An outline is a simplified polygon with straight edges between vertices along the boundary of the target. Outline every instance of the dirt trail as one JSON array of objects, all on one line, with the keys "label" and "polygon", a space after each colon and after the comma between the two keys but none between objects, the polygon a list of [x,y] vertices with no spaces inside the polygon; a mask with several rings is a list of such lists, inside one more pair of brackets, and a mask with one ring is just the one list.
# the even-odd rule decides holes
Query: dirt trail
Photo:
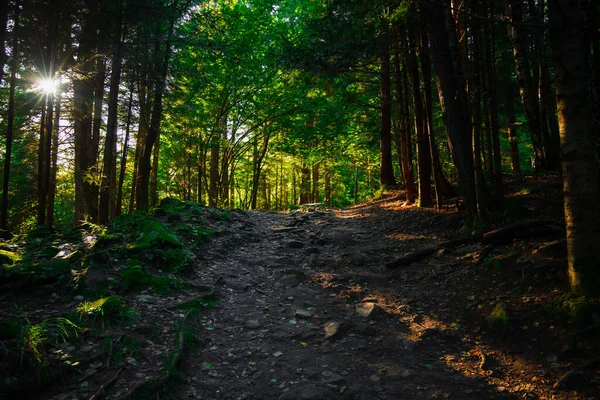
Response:
[{"label": "dirt trail", "polygon": [[[202,313],[196,323],[196,335],[202,343],[184,358],[178,394],[181,398],[216,399],[350,399],[515,398],[505,388],[492,385],[486,380],[461,373],[447,361],[463,351],[462,334],[457,330],[442,328],[443,323],[433,323],[434,317],[414,308],[415,294],[409,284],[429,276],[420,272],[404,280],[385,271],[383,266],[396,256],[426,243],[423,232],[443,231],[444,226],[434,227],[428,231],[422,226],[413,234],[395,232],[402,217],[371,206],[337,211],[317,207],[285,214],[267,213],[249,213],[251,225],[236,250],[198,272],[203,282],[215,282],[220,304],[218,308]],[[419,227],[419,217],[409,221]],[[443,222],[454,223],[451,216]],[[449,299],[435,298],[439,303]]]}]

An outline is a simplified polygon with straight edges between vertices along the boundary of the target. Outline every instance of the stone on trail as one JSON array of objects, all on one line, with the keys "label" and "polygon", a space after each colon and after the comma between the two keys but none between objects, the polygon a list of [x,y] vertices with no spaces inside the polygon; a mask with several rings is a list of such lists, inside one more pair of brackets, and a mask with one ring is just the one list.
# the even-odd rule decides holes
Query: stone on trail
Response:
[{"label": "stone on trail", "polygon": [[284,242],[283,243],[284,247],[296,249],[302,248],[304,247],[304,243],[302,241],[296,240],[289,240]]},{"label": "stone on trail", "polygon": [[304,319],[312,318],[313,314],[310,311],[302,309],[297,309],[294,315],[299,318],[306,318]]},{"label": "stone on trail", "polygon": [[332,397],[332,393],[328,390],[317,386],[312,384],[308,384],[306,385],[297,387],[281,395],[277,400],[328,400]]},{"label": "stone on trail", "polygon": [[246,321],[244,326],[249,329],[257,329],[261,326],[259,321],[254,319],[252,319]]},{"label": "stone on trail", "polygon": [[334,321],[330,321],[324,324],[325,339],[335,338],[335,337],[339,335],[341,326],[342,325],[338,322]]}]

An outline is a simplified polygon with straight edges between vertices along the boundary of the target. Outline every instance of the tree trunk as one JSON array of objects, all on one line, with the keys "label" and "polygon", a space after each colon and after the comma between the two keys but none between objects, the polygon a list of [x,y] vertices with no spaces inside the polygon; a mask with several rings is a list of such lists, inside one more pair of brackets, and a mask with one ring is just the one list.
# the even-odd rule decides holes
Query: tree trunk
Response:
[{"label": "tree trunk", "polygon": [[414,34],[410,39],[407,65],[412,89],[414,109],[414,120],[417,142],[418,186],[419,207],[433,207],[433,202],[431,192],[431,160],[429,142],[426,134],[427,124],[426,115],[421,94],[421,85],[416,54],[416,40]]},{"label": "tree trunk", "polygon": [[153,149],[152,162],[152,166],[150,184],[150,206],[154,207],[158,205],[158,171],[160,151],[160,131],[158,131],[155,144]]},{"label": "tree trunk", "polygon": [[331,185],[331,171],[328,169],[326,169],[325,176],[325,202],[327,206],[332,206],[331,199],[332,190]]},{"label": "tree trunk", "polygon": [[[8,59],[5,51],[6,47],[7,33],[6,29],[7,25],[9,9],[9,1],[4,1],[0,3],[0,85],[4,77],[4,67]],[[18,12],[20,5],[18,1],[15,6],[15,10]],[[13,56],[16,54],[13,50]],[[13,29],[13,33],[17,31]],[[14,37],[13,39],[13,46],[14,44]],[[15,18],[16,21],[18,18]],[[16,27],[18,24],[15,24]]]},{"label": "tree trunk", "polygon": [[[125,136],[122,147],[122,156],[120,165],[118,185],[117,186],[117,194],[115,204],[115,217],[122,215],[122,208],[123,188],[125,173],[127,165],[128,154],[129,148],[129,141],[132,116],[133,90],[133,84],[130,89],[128,104],[127,119],[126,123]],[[133,179],[135,182],[135,173]]]},{"label": "tree trunk", "polygon": [[300,193],[300,204],[306,204],[310,203],[311,195],[311,172],[310,167],[306,163],[304,159],[302,162],[301,174]]},{"label": "tree trunk", "polygon": [[[473,169],[473,155],[471,145],[471,123],[467,96],[462,82],[464,78],[461,72],[459,55],[457,51],[455,26],[449,8],[423,1],[422,4],[424,12],[428,15],[427,24],[431,39],[432,58],[439,84],[438,86],[444,119],[451,144],[451,150],[454,162],[457,168],[459,183],[464,193],[467,212],[472,216],[476,216],[477,210],[476,193]],[[447,0],[445,0],[443,5],[448,6]]]},{"label": "tree trunk", "polygon": [[502,172],[502,160],[500,144],[497,91],[496,76],[496,66],[495,34],[494,26],[491,21],[495,18],[494,9],[494,0],[489,0],[489,11],[490,21],[485,21],[484,31],[486,42],[487,77],[488,81],[490,117],[493,154],[493,173],[495,188],[494,194],[496,206],[500,208],[502,204],[504,196],[504,188]]},{"label": "tree trunk", "polygon": [[546,155],[544,149],[541,126],[539,103],[537,93],[534,89],[533,79],[531,75],[529,58],[527,51],[527,38],[522,26],[523,22],[522,0],[507,0],[507,4],[509,8],[511,23],[508,27],[513,48],[513,52],[515,61],[517,78],[520,88],[520,93],[529,128],[530,128],[531,136],[535,159],[534,162],[537,167],[546,168]]},{"label": "tree trunk", "polygon": [[514,105],[514,87],[510,84],[506,84],[505,101],[505,109],[507,122],[508,136],[508,140],[510,148],[511,168],[513,176],[519,176],[521,173],[518,144],[518,137]]},{"label": "tree trunk", "polygon": [[136,207],[139,211],[148,209],[149,195],[149,188],[151,168],[151,157],[153,153],[153,148],[159,136],[163,105],[162,100],[166,87],[166,80],[168,72],[169,61],[171,56],[171,42],[173,34],[175,21],[171,19],[166,41],[162,64],[160,68],[159,76],[155,85],[155,89],[153,99],[153,105],[151,117],[150,126],[141,150],[136,187]]},{"label": "tree trunk", "polygon": [[319,201],[319,163],[315,163],[314,165],[313,163],[312,174],[312,202],[314,203],[318,203]]},{"label": "tree trunk", "polygon": [[473,54],[470,65],[470,79],[473,83],[469,85],[469,90],[471,105],[473,145],[474,171],[476,190],[478,217],[481,222],[487,220],[487,198],[486,200],[487,189],[482,169],[481,144],[481,76],[479,72],[482,66],[479,63],[481,59],[480,44],[480,32],[479,25],[477,20],[472,20],[471,25],[472,39],[471,41]]},{"label": "tree trunk", "polygon": [[358,165],[355,165],[354,184],[354,204],[357,204],[358,202],[358,196],[359,176],[359,169]]},{"label": "tree trunk", "polygon": [[596,243],[600,233],[600,210],[598,206],[600,199],[600,173],[597,161],[597,137],[593,125],[590,90],[590,51],[586,31],[586,11],[580,1],[570,0],[552,0],[550,4],[551,35],[555,66],[555,77],[562,157],[564,200],[568,255],[568,273],[571,289],[575,294],[596,297],[600,295],[600,249]]},{"label": "tree trunk", "polygon": [[[19,64],[19,41],[17,32],[19,31],[19,13],[16,11],[15,20],[15,24],[13,30],[15,33],[13,37],[11,69],[10,71],[9,94],[6,137],[6,142],[4,162],[2,194],[2,202],[0,212],[0,230],[4,231],[8,231],[8,200],[12,151],[13,137],[13,130],[15,111],[15,96],[16,76]],[[0,6],[2,13],[7,13],[8,9],[8,2],[4,5]],[[2,38],[2,51],[0,57],[4,57],[4,38]],[[0,15],[0,23],[3,19],[6,23],[6,14]],[[0,68],[0,74],[4,71]]]},{"label": "tree trunk", "polygon": [[396,185],[395,181],[392,162],[391,145],[391,79],[390,62],[389,41],[386,39],[382,45],[381,64],[381,114],[380,137],[380,183],[383,188],[390,188]]},{"label": "tree trunk", "polygon": [[54,217],[57,176],[59,141],[59,133],[61,109],[61,98],[59,93],[57,92],[55,96],[54,126],[52,131],[50,169],[49,168],[50,173],[48,181],[49,186],[48,189],[48,196],[46,208],[46,222],[48,227],[52,230],[54,226]]},{"label": "tree trunk", "polygon": [[111,183],[115,176],[116,172],[115,168],[118,120],[118,98],[121,79],[121,33],[122,23],[120,20],[115,23],[115,41],[113,51],[112,67],[110,83],[108,106],[108,112],[105,143],[103,162],[103,170],[99,199],[98,224],[106,224],[109,220],[110,216],[116,214],[111,209]]},{"label": "tree trunk", "polygon": [[209,207],[217,207],[218,203],[219,192],[218,188],[219,178],[219,161],[220,145],[219,147],[220,137],[215,137],[211,146],[211,152],[209,168],[209,173],[210,183],[208,197],[209,195]]}]

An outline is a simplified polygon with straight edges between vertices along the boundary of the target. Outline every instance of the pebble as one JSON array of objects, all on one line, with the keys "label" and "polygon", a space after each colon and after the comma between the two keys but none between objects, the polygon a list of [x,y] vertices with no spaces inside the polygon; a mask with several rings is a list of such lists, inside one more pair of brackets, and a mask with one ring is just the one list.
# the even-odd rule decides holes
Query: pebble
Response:
[{"label": "pebble", "polygon": [[252,319],[251,320],[247,320],[244,325],[246,328],[251,329],[256,329],[260,327],[261,326],[258,320]]}]

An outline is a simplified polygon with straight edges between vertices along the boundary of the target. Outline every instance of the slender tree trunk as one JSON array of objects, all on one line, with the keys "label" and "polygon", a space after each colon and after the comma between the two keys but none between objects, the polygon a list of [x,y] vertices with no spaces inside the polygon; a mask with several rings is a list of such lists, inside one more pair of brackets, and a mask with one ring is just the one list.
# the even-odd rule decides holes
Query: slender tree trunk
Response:
[{"label": "slender tree trunk", "polygon": [[59,133],[61,109],[61,98],[60,93],[57,92],[55,96],[54,126],[52,132],[51,155],[50,174],[49,178],[48,197],[46,208],[46,222],[51,231],[54,227],[54,220],[55,202],[57,179],[58,156],[59,144]]},{"label": "slender tree trunk", "polygon": [[505,109],[507,121],[508,138],[510,149],[511,166],[512,174],[515,176],[519,176],[521,172],[518,143],[519,143],[514,106],[514,87],[509,83],[506,88],[505,97]]},{"label": "slender tree trunk", "polygon": [[[440,96],[445,123],[452,146],[451,147],[454,163],[457,167],[460,186],[464,193],[467,212],[473,217],[477,212],[476,189],[473,170],[473,155],[471,145],[471,122],[467,94],[464,89],[463,78],[460,66],[460,59],[457,48],[456,31],[452,17],[448,8],[424,0],[422,4],[424,12],[428,15],[427,24],[431,38],[432,56],[437,77],[439,82]],[[445,0],[443,5],[449,5]]]},{"label": "slender tree trunk", "polygon": [[109,220],[110,216],[116,214],[111,209],[111,185],[116,173],[115,167],[118,120],[118,98],[121,79],[121,33],[122,23],[120,20],[115,23],[115,41],[113,50],[112,69],[110,83],[108,106],[108,112],[103,163],[102,183],[100,190],[99,201],[98,224],[106,224]]},{"label": "slender tree trunk", "polygon": [[[500,144],[497,91],[496,76],[496,67],[495,32],[492,21],[484,22],[484,32],[486,40],[486,50],[487,72],[489,96],[489,101],[492,143],[493,143],[493,173],[495,188],[494,194],[496,206],[501,207],[504,196],[504,188],[502,172],[502,160]],[[488,0],[490,21],[495,18],[494,7],[494,0]]]},{"label": "slender tree trunk", "polygon": [[300,191],[300,204],[306,204],[310,203],[311,195],[311,172],[310,167],[306,164],[305,160],[302,160],[301,176]]},{"label": "slender tree trunk", "polygon": [[125,132],[125,137],[123,141],[122,149],[122,156],[120,165],[118,185],[117,186],[117,194],[115,204],[115,217],[122,215],[122,208],[123,188],[125,173],[127,165],[128,154],[129,148],[129,141],[132,116],[133,90],[133,84],[130,89],[128,104],[127,118]]},{"label": "slender tree trunk", "polygon": [[[9,9],[10,9],[8,0],[0,3],[0,85],[4,77],[4,67],[8,59],[5,51],[6,45],[5,45],[7,38],[7,33],[6,29],[7,25]],[[20,1],[17,1],[14,9],[18,12],[20,5]],[[13,56],[16,54],[13,50]],[[13,32],[17,32],[14,29]],[[13,46],[14,44],[14,38],[13,40]]]},{"label": "slender tree trunk", "polygon": [[152,162],[152,166],[150,182],[150,206],[154,207],[158,205],[158,173],[160,150],[160,130],[157,135],[156,141],[153,149]]},{"label": "slender tree trunk", "polygon": [[151,117],[150,126],[141,150],[136,187],[136,208],[139,210],[147,210],[149,201],[149,188],[151,169],[151,160],[153,152],[153,148],[159,136],[163,105],[162,98],[166,88],[166,80],[168,72],[169,61],[171,56],[171,42],[173,34],[175,21],[171,20],[166,41],[162,64],[160,68],[160,75],[155,85],[155,89],[153,98],[154,102]]},{"label": "slender tree trunk", "polygon": [[358,165],[355,165],[354,185],[354,204],[357,204],[358,202],[358,196],[359,176],[359,169]]},{"label": "slender tree trunk", "polygon": [[402,132],[401,143],[403,159],[402,157],[402,163],[403,176],[405,177],[406,199],[407,204],[413,204],[416,200],[416,190],[414,182],[413,156],[411,136],[410,111],[409,100],[410,95],[409,86],[408,69],[405,62],[402,66],[402,80],[398,83],[402,82],[403,110],[401,119],[403,126],[401,132]]},{"label": "slender tree trunk", "polygon": [[581,2],[573,0],[551,0],[550,5],[550,14],[552,41],[555,65],[555,77],[561,144],[565,216],[567,236],[568,260],[568,273],[571,289],[575,294],[596,297],[600,295],[600,249],[597,244],[597,240],[600,235],[600,173],[597,160],[597,133],[593,126],[590,90],[590,51],[586,27],[586,11]]},{"label": "slender tree trunk", "polygon": [[392,162],[391,145],[391,76],[390,63],[389,40],[386,39],[382,45],[381,64],[381,114],[380,137],[380,183],[383,188],[390,188],[396,185],[394,175]]},{"label": "slender tree trunk", "polygon": [[215,137],[211,146],[211,154],[209,168],[210,181],[209,194],[209,207],[217,207],[218,203],[219,192],[218,188],[219,176],[219,158],[220,148],[219,144],[220,138]]},{"label": "slender tree trunk", "polygon": [[312,174],[312,202],[314,203],[318,203],[319,201],[319,168],[319,163],[315,163],[314,165],[313,163]]},{"label": "slender tree trunk", "polygon": [[413,35],[410,39],[409,46],[408,61],[407,65],[411,83],[412,89],[414,109],[414,120],[417,142],[418,185],[419,207],[433,207],[433,202],[431,194],[431,160],[429,144],[426,132],[427,126],[427,120],[422,98],[421,93],[421,85],[416,54],[416,40]]},{"label": "slender tree trunk", "polygon": [[546,169],[546,155],[544,149],[541,126],[538,97],[536,92],[531,74],[529,57],[527,51],[527,38],[522,26],[523,20],[522,0],[507,0],[512,24],[508,26],[509,32],[513,47],[517,78],[520,88],[520,93],[524,109],[530,130],[535,160],[535,165]]},{"label": "slender tree trunk", "polygon": [[[15,111],[15,98],[16,76],[19,64],[19,43],[18,34],[14,34],[13,38],[12,53],[9,88],[9,96],[6,135],[6,142],[4,162],[2,194],[2,202],[0,212],[0,230],[4,231],[8,231],[8,201],[10,177],[13,137],[13,131]],[[8,10],[8,2],[4,5],[0,6],[0,21],[6,23],[6,14]],[[15,15],[15,24],[13,30],[15,33],[19,32],[19,16],[18,9],[19,5],[17,2],[17,11]],[[0,57],[4,57],[4,38],[2,38],[2,50]],[[2,69],[0,69],[0,74],[2,73]]]},{"label": "slender tree trunk", "polygon": [[332,176],[331,170],[327,167],[325,174],[325,202],[327,206],[331,206],[332,205],[331,200],[332,189],[331,184],[331,174]]},{"label": "slender tree trunk", "polygon": [[471,109],[473,133],[473,143],[474,171],[476,190],[478,216],[479,220],[484,221],[487,219],[487,198],[486,200],[487,189],[482,169],[481,144],[481,76],[479,72],[482,66],[479,63],[481,59],[480,42],[480,31],[478,21],[471,21],[472,41],[471,39],[473,55],[471,63],[471,69],[470,77],[473,83],[469,85],[469,92],[471,99]]}]

